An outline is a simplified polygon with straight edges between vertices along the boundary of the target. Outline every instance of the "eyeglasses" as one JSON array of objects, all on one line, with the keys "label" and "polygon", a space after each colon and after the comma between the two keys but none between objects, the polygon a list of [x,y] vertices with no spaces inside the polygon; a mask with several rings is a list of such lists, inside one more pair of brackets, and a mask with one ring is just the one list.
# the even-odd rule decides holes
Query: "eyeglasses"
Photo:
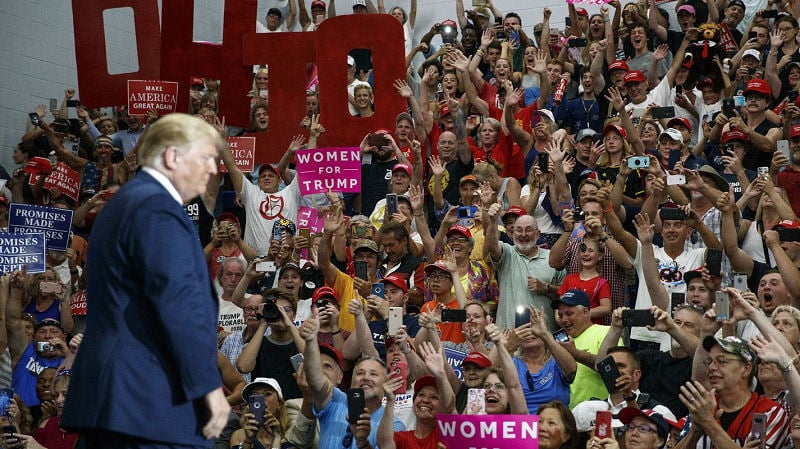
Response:
[{"label": "eyeglasses", "polygon": [[503,391],[506,389],[506,385],[498,382],[499,383],[484,383],[482,388],[486,390],[493,389],[496,391]]},{"label": "eyeglasses", "polygon": [[733,358],[719,357],[715,359],[710,358],[703,361],[703,365],[706,367],[710,366],[713,361],[718,367],[723,367],[727,366],[730,362],[735,361],[743,362],[740,358]]},{"label": "eyeglasses", "polygon": [[257,307],[245,307],[242,309],[246,312],[253,312],[255,313],[259,311],[259,308]]},{"label": "eyeglasses", "polygon": [[342,445],[344,448],[348,448],[352,445],[353,435],[349,425],[347,425],[346,429],[346,433],[342,440]]},{"label": "eyeglasses", "polygon": [[447,238],[447,243],[459,243],[463,244],[467,243],[469,239],[465,237],[451,237]]},{"label": "eyeglasses", "polygon": [[451,276],[448,274],[430,274],[429,276],[428,274],[428,279],[438,281],[451,279]]},{"label": "eyeglasses", "polygon": [[657,429],[654,428],[645,424],[635,425],[632,423],[630,423],[625,426],[626,431],[631,431],[635,429],[636,430],[640,433],[657,433]]}]

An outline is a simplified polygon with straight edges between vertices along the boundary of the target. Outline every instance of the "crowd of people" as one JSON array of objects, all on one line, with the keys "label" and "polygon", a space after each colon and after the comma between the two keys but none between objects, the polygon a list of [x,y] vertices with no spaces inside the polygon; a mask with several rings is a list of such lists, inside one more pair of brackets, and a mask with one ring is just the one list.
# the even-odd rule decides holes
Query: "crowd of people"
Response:
[{"label": "crowd of people", "polygon": [[[393,83],[409,107],[361,141],[361,192],[301,195],[293,162],[297,150],[317,148],[317,140],[335,120],[319,115],[320,92],[310,69],[306,116],[297,118],[297,134],[280,160],[258,165],[256,173],[243,173],[228,148],[219,147],[218,158],[226,170],[210,177],[205,191],[183,205],[197,235],[218,302],[217,361],[231,415],[217,448],[440,448],[437,414],[534,414],[539,416],[538,445],[544,449],[787,448],[800,444],[800,237],[800,83],[799,4],[748,0],[606,3],[593,14],[571,3],[566,29],[551,28],[549,8],[535,27],[491,4],[469,10],[456,0],[455,20],[442,18],[417,43],[414,30],[418,7],[386,9],[383,0],[352,0],[353,14],[391,14],[403,25],[408,76]],[[75,107],[76,91],[67,88],[61,109],[34,108],[31,127],[14,150],[15,171],[0,173],[8,182],[0,199],[0,226],[7,228],[9,201],[74,210],[70,247],[64,252],[48,249],[44,273],[17,271],[1,277],[0,387],[14,390],[1,418],[3,448],[73,448],[78,435],[59,424],[88,309],[108,299],[85,294],[88,245],[114,245],[97,239],[96,220],[120,189],[145,170],[138,142],[160,118],[155,112],[140,118],[117,106],[112,113]],[[245,129],[225,125],[217,80],[192,78],[190,111],[224,136],[254,135],[269,130],[269,115],[281,109],[269,101],[269,67],[255,67],[252,90],[240,96],[251,105],[251,122]],[[333,0],[288,0],[289,13],[272,7],[257,32],[310,31],[337,12]],[[370,57],[355,52],[347,56],[350,114],[367,118],[375,112]],[[78,200],[43,182],[62,163],[82,176]],[[301,207],[314,208],[320,219],[313,228],[298,213]],[[596,420],[610,411],[612,432],[600,432]],[[363,411],[351,417],[353,392],[363,395]],[[418,68],[411,63],[419,52],[426,60]]]}]

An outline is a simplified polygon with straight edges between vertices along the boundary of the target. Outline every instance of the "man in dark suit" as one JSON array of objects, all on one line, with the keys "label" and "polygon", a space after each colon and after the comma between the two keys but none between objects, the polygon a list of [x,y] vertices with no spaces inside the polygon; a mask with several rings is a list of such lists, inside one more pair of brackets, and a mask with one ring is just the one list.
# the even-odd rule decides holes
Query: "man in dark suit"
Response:
[{"label": "man in dark suit", "polygon": [[89,303],[85,335],[73,369],[73,375],[62,419],[62,427],[83,433],[88,447],[119,448],[148,447],[209,447],[226,424],[229,412],[216,362],[217,299],[213,296],[204,257],[195,233],[182,204],[203,193],[210,176],[217,172],[217,154],[226,144],[215,129],[201,120],[182,114],[172,114],[153,124],[139,142],[138,157],[143,169],[135,178],[121,188],[98,216],[90,239],[87,295]]}]

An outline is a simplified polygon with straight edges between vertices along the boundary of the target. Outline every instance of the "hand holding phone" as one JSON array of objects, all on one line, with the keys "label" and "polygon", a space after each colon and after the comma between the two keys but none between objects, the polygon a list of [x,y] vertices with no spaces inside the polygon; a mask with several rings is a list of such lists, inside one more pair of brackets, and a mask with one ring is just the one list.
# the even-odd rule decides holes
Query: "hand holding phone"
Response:
[{"label": "hand holding phone", "polygon": [[348,422],[351,424],[356,424],[361,414],[364,412],[365,404],[364,390],[361,388],[353,388],[348,391],[347,397],[348,407]]}]

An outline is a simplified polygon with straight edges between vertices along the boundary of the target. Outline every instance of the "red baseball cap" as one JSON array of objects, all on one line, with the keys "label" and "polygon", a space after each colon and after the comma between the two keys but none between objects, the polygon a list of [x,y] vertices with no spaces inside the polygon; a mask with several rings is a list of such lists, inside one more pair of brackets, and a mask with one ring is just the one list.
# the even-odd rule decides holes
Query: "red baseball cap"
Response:
[{"label": "red baseball cap", "polygon": [[583,8],[576,8],[576,12],[579,16],[580,15],[588,17],[589,15],[587,10]]},{"label": "red baseball cap", "polygon": [[789,229],[795,229],[800,228],[800,222],[799,222],[795,220],[782,220],[771,229],[777,230],[778,228]]},{"label": "red baseball cap", "polygon": [[692,131],[692,127],[688,119],[687,119],[683,117],[673,117],[667,124],[667,128],[675,128],[674,124],[675,125],[683,126],[684,127],[690,132]]},{"label": "red baseball cap", "polygon": [[260,165],[258,172],[259,176],[262,174],[264,170],[269,169],[271,170],[280,177],[281,176],[279,171],[276,167],[271,164],[267,163]]},{"label": "red baseball cap", "polygon": [[324,1],[320,0],[313,0],[310,6],[311,8],[318,7],[325,9],[327,5],[326,4]]},{"label": "red baseball cap", "polygon": [[325,343],[320,343],[319,346],[320,354],[324,354],[329,356],[334,359],[337,363],[340,369],[342,369],[343,362],[343,358],[340,352],[336,348],[329,344]]},{"label": "red baseball cap", "polygon": [[768,98],[772,97],[771,96],[771,89],[768,82],[765,80],[755,78],[748,81],[742,95],[746,95],[750,92],[760,94]]},{"label": "red baseball cap", "polygon": [[387,284],[391,284],[396,287],[400,289],[405,293],[408,292],[408,285],[406,280],[402,277],[398,275],[393,273],[388,275],[381,280],[382,283]]},{"label": "red baseball cap", "polygon": [[235,223],[240,226],[240,222],[237,216],[232,213],[228,212],[223,212],[217,217],[217,221],[219,222],[226,221],[230,221]]},{"label": "red baseball cap", "polygon": [[609,74],[614,70],[624,70],[626,73],[630,70],[628,65],[627,64],[624,60],[615,60],[608,66],[608,70],[607,70]]},{"label": "red baseball cap", "polygon": [[610,123],[603,128],[603,136],[604,136],[610,131],[614,131],[618,133],[623,139],[627,141],[627,139],[628,139],[626,130],[622,127],[616,124],[612,123]]},{"label": "red baseball cap", "polygon": [[433,375],[425,375],[416,379],[413,387],[414,389],[414,399],[420,391],[425,387],[432,387],[438,391],[437,383]]},{"label": "red baseball cap", "polygon": [[468,228],[464,227],[465,226],[458,224],[454,224],[456,225],[451,226],[447,232],[446,235],[448,236],[454,233],[457,233],[462,235],[468,238],[472,238],[472,235]]},{"label": "red baseball cap", "polygon": [[52,167],[49,159],[42,157],[31,157],[27,162],[23,168],[23,172],[24,171],[31,174],[48,174],[52,172]]},{"label": "red baseball cap", "polygon": [[425,275],[430,275],[433,271],[438,269],[439,270],[449,273],[449,270],[446,268],[445,261],[441,259],[440,259],[435,262],[427,265],[423,271],[427,274]]},{"label": "red baseball cap", "polygon": [[631,70],[633,71],[628,71],[624,77],[624,85],[632,82],[642,82],[646,81],[646,77],[641,70]]},{"label": "red baseball cap", "polygon": [[472,351],[466,356],[462,362],[462,366],[468,363],[473,363],[482,368],[487,368],[492,366],[492,361],[483,354],[476,351]]},{"label": "red baseball cap", "polygon": [[[725,144],[731,141],[736,141],[747,142],[748,140],[747,136],[743,133],[737,129],[733,129],[723,133],[721,139],[721,143]],[[791,129],[795,130],[794,129],[796,126],[797,128],[798,135],[800,135],[800,125],[797,125]]]},{"label": "red baseball cap", "polygon": [[505,220],[506,216],[509,215],[522,216],[527,214],[526,210],[519,206],[511,206],[502,214],[501,219]]},{"label": "red baseball cap", "polygon": [[451,115],[451,112],[449,107],[445,104],[440,107],[439,113],[439,117],[442,118],[448,115]]},{"label": "red baseball cap", "polygon": [[791,127],[790,132],[789,138],[793,138],[798,137],[800,136],[800,124],[798,124]]},{"label": "red baseball cap", "polygon": [[312,301],[315,302],[319,299],[326,297],[332,297],[338,305],[339,301],[339,297],[337,292],[332,288],[328,286],[324,286],[315,290],[312,296]]},{"label": "red baseball cap", "polygon": [[406,164],[401,163],[397,163],[392,169],[392,172],[399,170],[403,171],[404,172],[410,177],[412,176],[412,170],[410,166]]},{"label": "red baseball cap", "polygon": [[201,77],[197,77],[193,76],[191,77],[190,78],[190,86],[196,85],[200,85],[204,86],[204,79]]}]

